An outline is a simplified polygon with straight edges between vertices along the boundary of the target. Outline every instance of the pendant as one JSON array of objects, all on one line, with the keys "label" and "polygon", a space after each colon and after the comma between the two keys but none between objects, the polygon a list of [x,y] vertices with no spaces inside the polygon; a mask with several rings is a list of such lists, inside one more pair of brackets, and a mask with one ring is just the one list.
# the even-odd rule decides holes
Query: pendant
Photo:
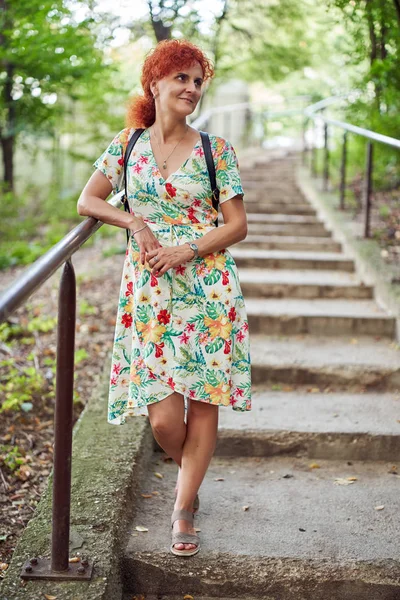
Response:
[{"label": "pendant", "polygon": [[167,165],[165,160],[163,164],[163,169],[167,169]]}]

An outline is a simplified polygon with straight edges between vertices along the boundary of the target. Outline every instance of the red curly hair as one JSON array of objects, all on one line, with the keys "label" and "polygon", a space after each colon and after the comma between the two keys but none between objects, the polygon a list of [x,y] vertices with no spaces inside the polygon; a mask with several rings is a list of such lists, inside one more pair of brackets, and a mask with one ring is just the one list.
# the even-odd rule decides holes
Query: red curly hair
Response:
[{"label": "red curly hair", "polygon": [[214,76],[214,70],[212,64],[202,51],[198,47],[186,40],[165,40],[158,43],[156,47],[148,54],[144,62],[142,71],[141,80],[142,87],[144,91],[144,95],[138,95],[133,97],[128,104],[125,122],[127,127],[144,128],[150,127],[155,121],[156,116],[154,99],[150,89],[150,83],[154,80],[158,81],[168,75],[173,71],[188,67],[197,61],[202,69],[204,82]]}]

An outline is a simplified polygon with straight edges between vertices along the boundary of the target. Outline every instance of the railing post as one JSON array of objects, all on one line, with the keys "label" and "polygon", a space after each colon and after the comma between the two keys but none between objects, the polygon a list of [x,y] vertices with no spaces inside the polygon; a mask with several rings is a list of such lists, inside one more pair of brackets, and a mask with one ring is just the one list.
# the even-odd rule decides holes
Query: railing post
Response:
[{"label": "railing post", "polygon": [[52,579],[56,580],[71,579],[79,579],[86,580],[91,578],[92,567],[86,559],[80,563],[69,563],[70,506],[71,496],[71,469],[72,447],[73,407],[75,327],[76,323],[76,283],[74,269],[70,258],[64,266],[60,282],[58,308],[56,386],[56,396],[54,426],[55,433],[53,471],[52,537],[51,550],[51,560],[34,558],[29,561],[24,567],[22,577],[27,578]]},{"label": "railing post", "polygon": [[346,177],[347,155],[347,132],[344,132],[343,137],[342,157],[341,166],[340,194],[340,210],[345,210],[345,195]]},{"label": "railing post", "polygon": [[306,118],[303,118],[302,121],[302,165],[305,166],[306,162],[307,152],[308,148],[307,147],[306,137],[307,127],[308,122]]},{"label": "railing post", "polygon": [[314,118],[313,131],[312,138],[313,136],[313,138],[311,150],[311,165],[310,163],[311,169],[311,175],[315,177],[317,173],[316,168],[316,121]]},{"label": "railing post", "polygon": [[328,124],[324,122],[324,160],[323,183],[323,190],[326,191],[328,190],[329,170],[329,159],[328,136]]},{"label": "railing post", "polygon": [[371,205],[372,183],[373,159],[373,146],[372,142],[368,142],[367,146],[366,159],[366,169],[364,187],[364,209],[365,213],[364,228],[364,237],[369,239],[370,235],[370,211]]}]

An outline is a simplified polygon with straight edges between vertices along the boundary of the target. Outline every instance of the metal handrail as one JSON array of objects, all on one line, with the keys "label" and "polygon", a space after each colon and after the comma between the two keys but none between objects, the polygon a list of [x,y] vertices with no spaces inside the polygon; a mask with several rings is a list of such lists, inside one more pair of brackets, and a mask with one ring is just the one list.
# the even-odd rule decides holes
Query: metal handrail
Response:
[{"label": "metal handrail", "polygon": [[367,129],[352,125],[348,123],[339,121],[332,119],[319,115],[315,117],[321,119],[324,123],[338,127],[342,129],[356,134],[362,137],[400,149],[400,140],[381,134],[372,131]]}]

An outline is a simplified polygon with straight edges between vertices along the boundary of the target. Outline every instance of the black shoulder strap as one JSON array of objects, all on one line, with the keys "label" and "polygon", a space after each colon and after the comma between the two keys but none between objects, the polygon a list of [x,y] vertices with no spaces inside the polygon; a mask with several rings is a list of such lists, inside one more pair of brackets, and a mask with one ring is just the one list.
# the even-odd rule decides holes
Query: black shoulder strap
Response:
[{"label": "black shoulder strap", "polygon": [[[218,212],[219,194],[219,190],[217,186],[216,179],[216,175],[214,162],[211,149],[211,145],[209,136],[207,132],[200,131],[200,133],[206,162],[210,180],[212,192],[212,201],[214,209]],[[218,226],[218,216],[215,221],[215,225]]]},{"label": "black shoulder strap", "polygon": [[[127,185],[127,166],[130,155],[134,146],[141,135],[144,131],[144,129],[136,129],[132,136],[129,140],[125,153],[124,158],[124,187],[125,191],[123,200],[124,206],[125,211],[130,212],[128,200]],[[126,230],[127,238],[127,243],[129,240],[129,229]]]}]

